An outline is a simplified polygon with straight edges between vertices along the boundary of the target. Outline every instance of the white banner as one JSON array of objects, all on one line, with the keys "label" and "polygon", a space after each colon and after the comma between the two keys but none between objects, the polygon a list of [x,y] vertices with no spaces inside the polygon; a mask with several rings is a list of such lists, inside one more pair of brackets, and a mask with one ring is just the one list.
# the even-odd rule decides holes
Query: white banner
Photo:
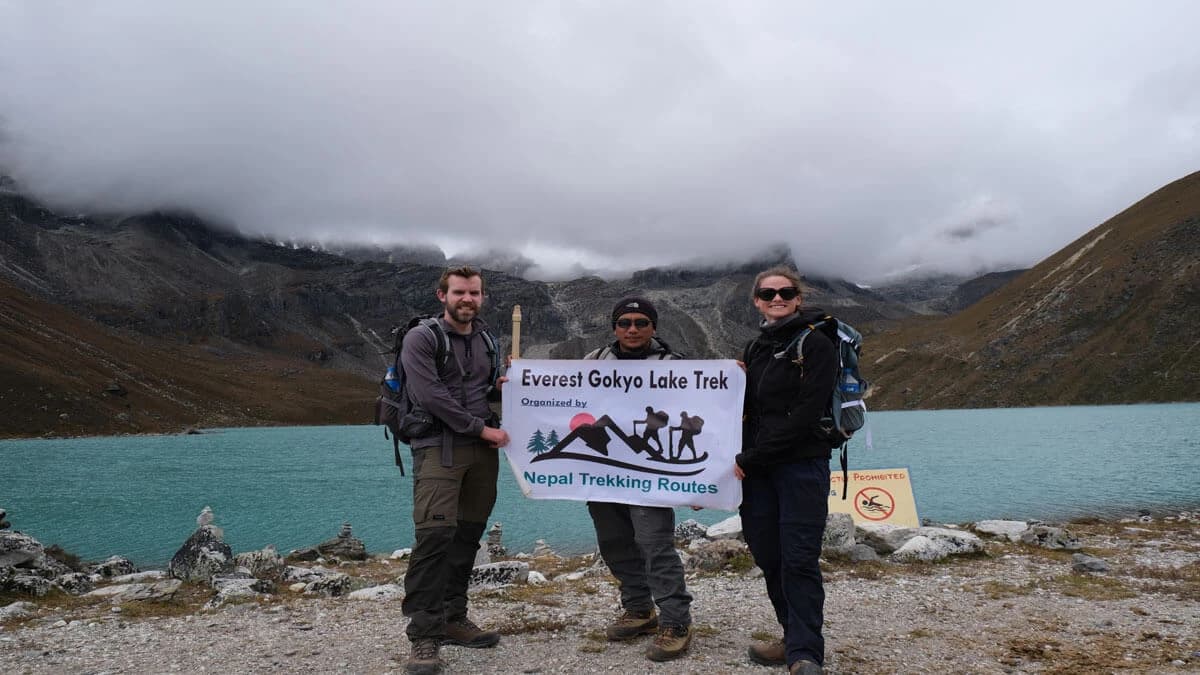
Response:
[{"label": "white banner", "polygon": [[733,474],[734,458],[741,448],[741,428],[745,375],[735,361],[583,360],[518,360],[512,362],[503,391],[503,427],[511,438],[505,452],[525,496],[535,499],[586,500],[657,506],[697,506],[734,511],[741,501],[741,485]]}]

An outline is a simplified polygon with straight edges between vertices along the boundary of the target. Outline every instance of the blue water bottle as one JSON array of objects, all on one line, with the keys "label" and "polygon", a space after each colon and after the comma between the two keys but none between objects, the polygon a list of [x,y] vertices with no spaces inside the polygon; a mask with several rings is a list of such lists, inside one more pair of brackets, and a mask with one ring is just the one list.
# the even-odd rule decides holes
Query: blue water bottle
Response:
[{"label": "blue water bottle", "polygon": [[392,366],[387,369],[384,380],[387,386],[394,392],[398,392],[400,387],[398,376],[395,366]]},{"label": "blue water bottle", "polygon": [[844,371],[841,386],[842,391],[849,394],[856,394],[860,393],[860,383],[855,377],[851,368],[844,368]]}]

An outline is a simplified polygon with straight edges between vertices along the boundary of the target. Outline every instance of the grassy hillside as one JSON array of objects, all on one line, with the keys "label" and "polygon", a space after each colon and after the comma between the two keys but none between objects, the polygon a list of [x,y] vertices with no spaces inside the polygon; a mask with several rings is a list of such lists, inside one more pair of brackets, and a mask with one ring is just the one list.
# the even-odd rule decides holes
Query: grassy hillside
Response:
[{"label": "grassy hillside", "polygon": [[293,361],[226,341],[186,345],[115,330],[82,318],[62,306],[46,303],[0,280],[0,410],[0,437],[131,433],[177,431],[189,425],[218,426],[269,424],[324,424],[368,421],[374,394],[372,381],[297,359]]},{"label": "grassy hillside", "polygon": [[941,408],[1200,400],[1200,171],[1169,184],[1126,209],[974,305],[951,317],[906,322],[896,329],[873,336],[865,367],[876,385],[872,398],[876,408]]}]

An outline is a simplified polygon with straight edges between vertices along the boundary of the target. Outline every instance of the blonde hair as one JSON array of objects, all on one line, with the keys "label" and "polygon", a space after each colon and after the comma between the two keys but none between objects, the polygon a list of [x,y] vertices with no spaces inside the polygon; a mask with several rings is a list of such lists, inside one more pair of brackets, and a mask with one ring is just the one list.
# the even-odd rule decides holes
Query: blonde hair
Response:
[{"label": "blonde hair", "polygon": [[766,278],[774,276],[779,276],[788,279],[800,292],[802,298],[805,292],[805,289],[801,280],[799,273],[790,267],[783,265],[777,265],[759,273],[755,278],[751,291],[751,297],[754,299],[762,281]]}]

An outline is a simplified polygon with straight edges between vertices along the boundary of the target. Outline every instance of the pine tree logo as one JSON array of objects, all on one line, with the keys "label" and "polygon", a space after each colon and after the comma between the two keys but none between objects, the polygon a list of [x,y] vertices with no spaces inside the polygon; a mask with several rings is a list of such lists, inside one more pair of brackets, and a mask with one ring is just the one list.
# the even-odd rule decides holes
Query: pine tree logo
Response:
[{"label": "pine tree logo", "polygon": [[556,429],[552,429],[548,435],[546,439],[546,444],[549,449],[553,449],[560,441]]},{"label": "pine tree logo", "polygon": [[[549,442],[543,434],[539,428],[534,433],[527,444],[528,451],[536,455],[540,455],[551,449],[555,443]],[[555,433],[552,429],[551,436],[555,436]]]}]

